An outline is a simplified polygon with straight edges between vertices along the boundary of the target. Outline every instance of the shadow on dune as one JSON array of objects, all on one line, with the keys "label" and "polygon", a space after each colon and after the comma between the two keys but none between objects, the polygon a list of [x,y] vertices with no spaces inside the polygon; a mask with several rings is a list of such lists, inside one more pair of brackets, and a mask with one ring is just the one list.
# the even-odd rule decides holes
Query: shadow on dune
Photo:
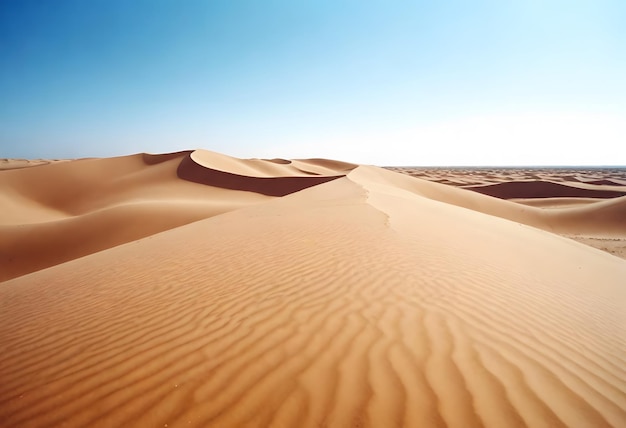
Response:
[{"label": "shadow on dune", "polygon": [[178,168],[177,173],[179,178],[197,183],[233,190],[248,191],[262,194],[270,196],[283,196],[317,185],[331,181],[344,176],[345,175],[329,176],[293,177],[255,177],[245,176],[217,170],[200,165],[192,159],[189,152],[182,160]]},{"label": "shadow on dune", "polygon": [[464,186],[465,189],[472,190],[484,194],[502,199],[521,198],[538,198],[561,197],[572,197],[583,198],[587,197],[596,198],[612,198],[626,195],[626,192],[622,192],[614,190],[588,189],[544,181],[530,181],[526,182],[510,182],[479,186]]}]

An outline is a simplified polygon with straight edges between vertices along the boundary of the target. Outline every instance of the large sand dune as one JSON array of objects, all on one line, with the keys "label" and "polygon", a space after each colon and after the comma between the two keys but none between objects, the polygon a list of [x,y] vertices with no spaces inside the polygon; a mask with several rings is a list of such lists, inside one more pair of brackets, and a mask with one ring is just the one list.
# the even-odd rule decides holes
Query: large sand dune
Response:
[{"label": "large sand dune", "polygon": [[[626,415],[626,260],[554,234],[581,231],[599,236],[625,236],[625,197],[546,209],[505,200],[380,169],[324,160],[241,160],[201,151],[160,157],[143,155],[75,161],[0,172],[0,196],[8,209],[1,214],[0,264],[5,281],[0,286],[0,426],[167,426],[331,426],[582,427],[625,426]],[[192,182],[181,170],[194,169]],[[297,188],[284,185],[298,178]]]}]

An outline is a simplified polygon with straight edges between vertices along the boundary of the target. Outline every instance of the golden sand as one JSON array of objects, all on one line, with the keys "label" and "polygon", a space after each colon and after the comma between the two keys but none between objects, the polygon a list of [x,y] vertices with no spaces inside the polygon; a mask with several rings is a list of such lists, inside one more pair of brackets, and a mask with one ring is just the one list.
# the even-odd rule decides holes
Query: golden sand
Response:
[{"label": "golden sand", "polygon": [[[0,216],[0,344],[0,426],[256,427],[447,426],[620,427],[626,424],[626,260],[553,233],[617,238],[626,236],[624,217],[626,197],[566,203],[557,208],[515,202],[378,168],[324,160],[240,160],[199,150],[158,157],[144,155],[73,161],[0,172],[0,197],[5,208]],[[293,186],[301,189],[277,197]]]}]

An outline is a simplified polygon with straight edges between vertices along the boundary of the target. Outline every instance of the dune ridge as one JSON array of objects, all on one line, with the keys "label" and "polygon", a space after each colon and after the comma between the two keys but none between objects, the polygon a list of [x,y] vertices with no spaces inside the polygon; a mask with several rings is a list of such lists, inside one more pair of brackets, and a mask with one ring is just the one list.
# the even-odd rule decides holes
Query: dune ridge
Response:
[{"label": "dune ridge", "polygon": [[[145,230],[147,217],[157,221],[196,210],[207,217],[174,227],[175,219],[164,230],[36,271],[0,283],[0,425],[8,427],[39,426],[193,426],[202,427],[273,426],[332,427],[453,426],[618,427],[626,422],[626,309],[626,261],[550,232],[555,229],[619,233],[626,197],[555,209],[532,207],[372,167],[313,160],[297,161],[315,168],[335,168],[340,177],[279,197],[182,180],[177,171],[188,152],[148,165],[141,155],[105,160],[42,166],[30,171],[37,177],[0,173],[0,186],[7,198],[20,194],[13,207],[34,210],[32,203],[46,208],[32,225],[56,228],[51,218],[62,212],[68,225],[59,237],[44,237],[53,252],[64,235],[80,234],[74,225],[97,229],[117,211],[142,206],[140,215],[118,211],[133,227]],[[220,160],[212,165],[232,174],[246,168],[256,171],[247,178],[263,178],[262,172],[298,163]],[[37,184],[57,175],[65,187],[84,169],[90,171],[69,198],[38,191]],[[12,217],[4,226],[18,227]]]},{"label": "dune ridge", "polygon": [[[177,173],[180,178],[197,183],[210,185],[232,190],[247,191],[258,193],[270,196],[284,196],[304,189],[336,179],[344,175],[324,175],[310,170],[315,168],[304,169],[294,166],[293,162],[285,163],[279,163],[261,160],[251,160],[243,161],[220,155],[221,167],[226,167],[227,171],[209,167],[216,162],[207,163],[205,158],[213,159],[213,154],[198,154],[197,150],[183,158],[178,168]],[[226,158],[226,163],[222,160]]]}]

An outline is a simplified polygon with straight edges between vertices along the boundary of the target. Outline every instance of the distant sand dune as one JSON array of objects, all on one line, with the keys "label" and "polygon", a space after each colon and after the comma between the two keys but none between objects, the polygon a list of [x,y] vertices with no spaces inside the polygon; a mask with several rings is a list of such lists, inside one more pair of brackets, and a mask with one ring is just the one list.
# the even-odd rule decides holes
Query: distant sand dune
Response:
[{"label": "distant sand dune", "polygon": [[163,154],[153,154],[143,153],[142,158],[143,162],[148,165],[152,165],[160,163],[174,159],[181,158],[193,152],[190,150],[188,151],[182,151]]},{"label": "distant sand dune", "polygon": [[[502,194],[493,196],[508,198],[508,194],[502,190],[530,193],[532,198],[536,198],[538,194],[545,194],[555,190],[558,194],[563,193],[563,188],[555,186],[540,184],[545,183],[559,184],[577,189],[583,188],[589,190],[611,190],[619,192],[624,192],[623,188],[626,184],[626,170],[622,168],[599,168],[584,170],[577,168],[469,168],[422,168],[400,167],[388,167],[387,169],[431,181],[440,182],[457,186],[475,186],[479,188],[501,183],[521,182],[534,184],[518,184],[494,187]],[[540,191],[536,194],[534,190]]]},{"label": "distant sand dune", "polygon": [[240,159],[205,150],[196,150],[189,154],[189,158],[196,164],[205,168],[208,172],[219,171],[233,175],[245,177],[266,178],[274,179],[283,177],[288,178],[318,176],[337,177],[339,172],[347,173],[358,165],[338,161],[322,159],[292,160],[287,163],[281,161],[277,162],[258,159]]},{"label": "distant sand dune", "polygon": [[586,181],[587,184],[598,185],[622,186],[626,185],[622,182],[616,181],[618,180],[611,180],[605,179],[603,180],[596,180]]},{"label": "distant sand dune", "polygon": [[587,198],[587,197],[600,198],[612,198],[626,195],[626,191],[619,188],[615,189],[605,186],[601,188],[592,188],[591,186],[598,184],[587,183],[587,187],[578,186],[573,184],[568,185],[537,180],[536,181],[510,182],[477,186],[467,186],[464,188],[492,196],[505,199],[518,198],[570,197]]},{"label": "distant sand dune", "polygon": [[511,198],[510,201],[536,207],[547,208],[564,208],[585,205],[606,200],[602,198],[586,198],[564,197],[549,197],[547,198]]},{"label": "distant sand dune", "polygon": [[455,187],[418,179],[388,171],[384,169],[372,167],[359,167],[350,176],[361,175],[366,177],[377,185],[385,184],[394,187],[398,193],[409,192],[431,199],[497,217],[528,225],[556,233],[571,234],[578,233],[596,236],[616,235],[626,237],[626,224],[624,220],[626,213],[626,197],[622,197],[605,200],[600,200],[596,203],[576,205],[557,210],[548,210],[537,207],[524,205]]},{"label": "distant sand dune", "polygon": [[26,168],[45,165],[53,163],[66,162],[66,160],[38,159],[34,160],[30,159],[20,159],[0,158],[0,171]]},{"label": "distant sand dune", "polygon": [[[183,159],[195,160],[187,153],[145,161],[145,155],[80,161],[0,173],[0,192],[15,212],[2,215],[1,256],[20,257],[31,272],[0,283],[0,427],[56,426],[219,427],[263,426],[332,427],[474,427],[621,427],[626,423],[626,261],[549,232],[553,230],[586,230],[597,234],[622,232],[626,197],[548,209],[525,205],[372,167],[315,160],[284,162],[236,159],[199,152],[205,185],[178,178]],[[278,198],[251,191],[229,190],[214,171],[255,180],[270,179],[275,167],[283,170],[263,186],[281,186],[284,178],[333,178]],[[36,259],[46,259],[55,265],[35,272]],[[19,224],[16,212],[30,212],[30,223]],[[313,171],[320,175],[291,175],[294,168]],[[52,260],[55,252],[67,254],[68,261]],[[11,265],[1,259],[2,274]],[[6,236],[18,237],[8,245]]]},{"label": "distant sand dune", "polygon": [[[281,167],[289,164],[290,169],[275,167],[275,162],[258,160],[251,165],[242,161],[237,163],[229,162],[228,171],[213,168],[206,166],[206,162],[198,164],[195,153],[184,157],[178,168],[177,173],[180,178],[197,183],[206,184],[227,189],[253,192],[271,196],[283,196],[323,183],[333,180],[344,175],[336,175],[325,176],[292,167],[292,163],[287,164],[279,163]],[[288,176],[289,173],[298,174],[293,176]],[[277,176],[268,176],[273,172]],[[232,169],[239,173],[231,173]]]}]

